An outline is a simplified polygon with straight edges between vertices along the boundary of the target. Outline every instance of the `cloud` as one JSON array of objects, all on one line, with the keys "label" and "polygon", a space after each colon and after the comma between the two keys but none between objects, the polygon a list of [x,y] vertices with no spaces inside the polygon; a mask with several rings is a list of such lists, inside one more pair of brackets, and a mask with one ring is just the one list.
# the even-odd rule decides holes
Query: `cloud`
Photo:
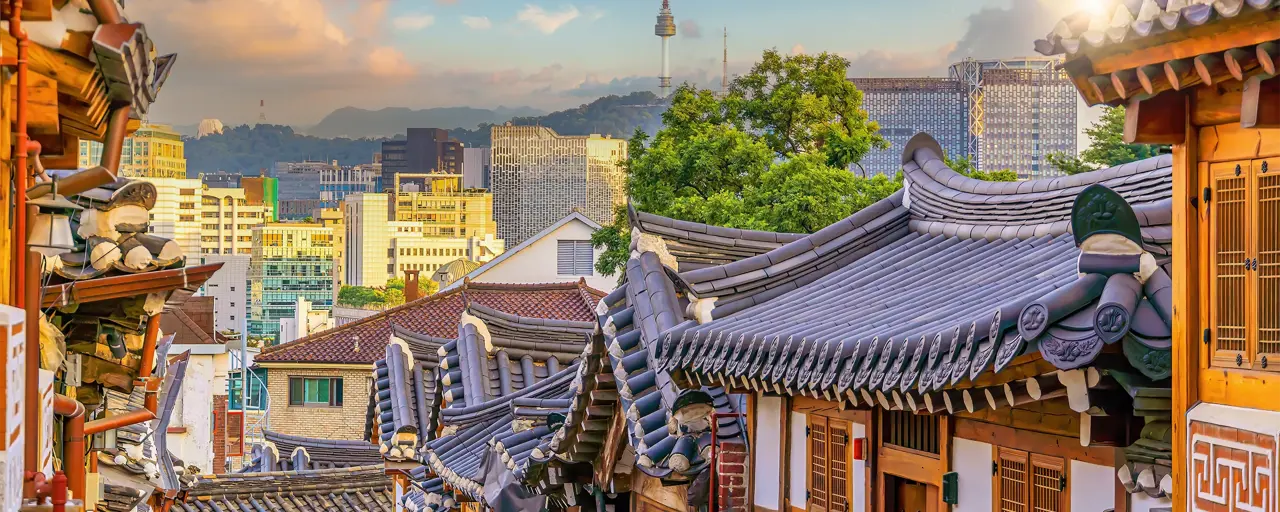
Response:
[{"label": "cloud", "polygon": [[956,43],[949,43],[933,50],[921,52],[902,52],[874,49],[854,54],[844,54],[843,56],[850,60],[849,77],[899,77],[922,76],[945,76],[950,61],[948,55],[954,52]]},{"label": "cloud", "polygon": [[492,24],[488,17],[482,16],[462,16],[461,18],[464,25],[474,30],[486,30],[491,28]]},{"label": "cloud", "polygon": [[392,23],[395,28],[402,30],[421,30],[435,23],[435,16],[427,14],[413,14],[411,15],[406,15],[395,18]]},{"label": "cloud", "polygon": [[947,57],[949,61],[958,61],[966,58],[985,59],[1021,57],[1034,54],[1033,41],[1043,38],[1050,28],[1065,14],[1063,10],[1074,6],[1076,2],[1058,2],[1051,0],[1013,0],[1008,8],[986,7],[966,17],[967,31],[957,42],[954,49]]},{"label": "cloud", "polygon": [[694,20],[682,20],[678,26],[678,34],[685,38],[698,39],[702,37],[702,31],[700,25]]},{"label": "cloud", "polygon": [[791,55],[798,55],[806,53],[806,50],[803,44],[797,43],[791,49]]},{"label": "cloud", "polygon": [[546,34],[551,34],[557,31],[561,27],[577,18],[582,14],[575,6],[568,6],[558,11],[548,11],[537,5],[527,4],[517,15],[517,20],[530,26]]},{"label": "cloud", "polygon": [[368,56],[369,72],[375,76],[391,78],[404,78],[412,76],[417,72],[406,59],[402,52],[394,48],[386,46],[382,46],[373,49]]}]

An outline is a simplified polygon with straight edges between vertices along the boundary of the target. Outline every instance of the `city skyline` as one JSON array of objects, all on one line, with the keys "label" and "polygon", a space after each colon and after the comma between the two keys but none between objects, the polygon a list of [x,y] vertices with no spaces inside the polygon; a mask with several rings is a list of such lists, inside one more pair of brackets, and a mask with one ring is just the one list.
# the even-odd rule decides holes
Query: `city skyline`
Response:
[{"label": "city skyline", "polygon": [[[653,34],[653,23],[660,1],[606,2],[339,0],[232,0],[216,4],[191,0],[139,0],[128,5],[131,17],[187,37],[155,37],[174,45],[185,73],[176,74],[150,116],[156,121],[185,125],[216,117],[231,126],[258,120],[261,100],[269,123],[307,126],[337,108],[529,106],[551,111],[579,105],[600,96],[643,90],[657,91],[661,43]],[[850,77],[945,76],[949,63],[966,57],[995,58],[1032,55],[1031,41],[1074,5],[1044,0],[927,0],[923,3],[814,1],[792,6],[755,0],[730,5],[724,1],[688,0],[671,3],[679,30],[671,44],[673,82],[718,87],[722,71],[720,27],[729,27],[729,74],[743,73],[769,47],[788,53],[829,51],[851,59]],[[840,28],[863,18],[910,20],[914,30],[889,29],[896,24],[870,24],[855,32]],[[245,9],[258,13],[252,17],[226,15]],[[1082,126],[1095,112],[1082,109]]]}]

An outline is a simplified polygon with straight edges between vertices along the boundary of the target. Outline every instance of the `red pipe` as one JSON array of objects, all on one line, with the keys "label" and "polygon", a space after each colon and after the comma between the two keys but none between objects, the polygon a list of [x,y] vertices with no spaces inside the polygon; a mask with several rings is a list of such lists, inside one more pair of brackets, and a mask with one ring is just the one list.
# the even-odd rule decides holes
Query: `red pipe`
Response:
[{"label": "red pipe", "polygon": [[[41,290],[39,285],[40,279],[41,255],[34,252],[23,253],[26,258],[26,281],[30,284],[24,290],[27,307],[25,311],[25,322],[24,327],[26,336],[25,363],[25,423],[24,428],[27,438],[25,442],[25,470],[34,473],[42,472],[38,464],[40,424],[39,419],[41,405],[39,383],[40,356],[39,343],[39,308],[41,304],[40,296]],[[26,496],[35,497],[34,489],[24,489],[30,491]],[[37,206],[29,206],[29,210],[38,210]],[[21,192],[17,196],[25,196]],[[18,210],[19,218],[22,212]]]},{"label": "red pipe", "polygon": [[85,408],[80,402],[57,393],[54,397],[54,413],[64,417],[64,462],[63,466],[74,498],[84,500],[86,491],[85,471]]},{"label": "red pipe", "polygon": [[67,500],[66,496],[67,492],[68,479],[62,471],[56,472],[52,480],[52,494],[51,499],[53,512],[65,512]]},{"label": "red pipe", "polygon": [[[142,359],[139,371],[139,379],[144,379],[149,378],[154,370],[156,362],[156,355],[157,341],[160,329],[160,315],[156,314],[149,317],[144,339],[144,344],[142,350]],[[154,406],[150,407],[154,412]]]},{"label": "red pipe", "polygon": [[17,49],[17,69],[16,73],[17,89],[15,120],[15,163],[14,188],[17,192],[14,196],[15,208],[14,213],[13,250],[15,291],[13,295],[13,303],[20,308],[24,307],[25,268],[27,251],[26,230],[27,220],[23,214],[26,210],[26,198],[24,192],[27,187],[27,146],[29,139],[27,132],[28,126],[28,51],[29,39],[22,27],[21,15],[23,6],[23,0],[11,0],[10,34],[15,38]]},{"label": "red pipe", "polygon": [[84,435],[89,436],[97,434],[105,431],[123,427],[155,419],[155,413],[146,409],[137,409],[126,413],[86,422],[84,426]]}]

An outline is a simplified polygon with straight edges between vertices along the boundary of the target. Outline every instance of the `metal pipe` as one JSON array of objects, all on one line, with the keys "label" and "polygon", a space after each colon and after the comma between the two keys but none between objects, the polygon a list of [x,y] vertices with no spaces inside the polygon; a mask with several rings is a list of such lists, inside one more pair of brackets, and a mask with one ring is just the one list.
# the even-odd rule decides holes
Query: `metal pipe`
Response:
[{"label": "metal pipe", "polygon": [[66,496],[68,484],[68,477],[60,471],[55,473],[52,479],[51,496],[52,512],[65,512],[67,500]]},{"label": "metal pipe", "polygon": [[[41,431],[39,418],[41,406],[39,383],[40,355],[39,319],[41,302],[40,297],[41,290],[40,281],[41,254],[34,252],[25,252],[26,287],[23,291],[25,295],[25,320],[24,327],[26,336],[25,343],[25,422],[24,428],[27,438],[25,442],[25,470],[34,473],[41,473],[38,462],[39,448],[38,436]],[[26,214],[34,216],[33,211],[39,208],[29,205]],[[30,489],[32,493],[27,497],[34,497],[34,489]],[[19,217],[24,211],[18,210]]]},{"label": "metal pipe", "polygon": [[160,328],[160,315],[156,314],[149,317],[142,350],[142,359],[138,375],[140,379],[145,379],[150,377],[154,369],[156,362],[156,349],[158,336]]},{"label": "metal pipe", "polygon": [[55,394],[53,407],[54,413],[64,417],[64,462],[63,467],[67,474],[67,478],[74,498],[84,500],[86,491],[85,482],[85,436],[84,432],[85,424],[85,408],[80,402],[60,394]]},{"label": "metal pipe", "polygon": [[[20,193],[15,194],[13,253],[14,284],[13,303],[20,308],[25,306],[24,301],[26,296],[23,291],[25,284],[27,253],[26,227],[27,219],[23,214],[27,211],[25,194],[21,193],[27,188],[27,145],[29,138],[27,133],[28,125],[28,50],[29,40],[26,33],[22,28],[21,14],[24,0],[11,0],[10,34],[15,38],[17,49],[17,91],[15,119],[15,162],[14,189]],[[28,469],[35,467],[29,464]]]},{"label": "metal pipe", "polygon": [[126,413],[90,421],[85,423],[84,428],[84,435],[89,436],[97,434],[105,431],[119,428],[155,419],[155,413],[146,409],[136,409]]},{"label": "metal pipe", "polygon": [[126,135],[129,118],[131,111],[131,106],[126,105],[115,109],[109,115],[108,125],[104,141],[103,153],[100,165],[114,174],[118,175],[124,139]]},{"label": "metal pipe", "polygon": [[120,13],[117,4],[115,0],[89,0],[90,9],[100,25],[117,24],[124,22],[123,18]]}]

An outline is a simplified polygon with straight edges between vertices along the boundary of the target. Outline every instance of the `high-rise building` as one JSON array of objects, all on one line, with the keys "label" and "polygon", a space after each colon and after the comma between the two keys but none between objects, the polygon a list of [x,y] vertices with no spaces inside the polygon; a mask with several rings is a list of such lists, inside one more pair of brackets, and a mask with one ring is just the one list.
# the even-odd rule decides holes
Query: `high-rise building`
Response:
[{"label": "high-rise building", "polygon": [[465,188],[480,188],[489,189],[491,184],[492,154],[492,148],[464,148],[464,161],[463,166],[464,184]]},{"label": "high-rise building", "polygon": [[863,107],[870,119],[879,123],[880,133],[891,145],[888,149],[874,150],[860,161],[861,169],[854,165],[853,170],[857,172],[865,170],[868,175],[877,174],[895,175],[901,168],[901,156],[907,142],[917,133],[924,132],[931,134],[941,143],[948,156],[954,158],[966,155],[966,101],[965,89],[960,81],[946,78],[852,78],[851,80],[863,94]]},{"label": "high-rise building", "polygon": [[1065,70],[1058,69],[1059,59],[1042,57],[980,61],[969,60],[954,64],[951,69],[952,76],[964,82],[967,91],[970,143],[977,151],[970,150],[971,158],[984,170],[1010,169],[1016,171],[1020,178],[1041,178],[1054,176],[1056,171],[1048,164],[1047,156],[1056,152],[1075,154],[1077,150],[1077,93]]},{"label": "high-rise building", "polygon": [[322,208],[336,208],[341,201],[349,194],[359,192],[380,192],[379,184],[381,180],[381,164],[362,164],[354,166],[332,166],[321,168],[320,183],[320,197]]},{"label": "high-rise building", "polygon": [[488,235],[497,236],[497,228],[493,218],[493,195],[486,190],[462,187],[463,177],[458,175],[403,175],[397,175],[397,180],[405,177],[427,180],[428,189],[424,191],[402,192],[395,194],[395,202],[392,206],[393,220],[417,222],[423,224],[425,237],[484,237]]},{"label": "high-rise building", "polygon": [[205,263],[224,263],[223,269],[205,284],[203,293],[215,298],[215,327],[219,330],[230,329],[241,332],[249,310],[248,292],[249,288],[248,274],[251,260],[253,228],[267,221],[266,207],[262,203],[252,204],[247,200],[245,190],[238,188],[208,188],[203,191],[201,206],[201,260]]},{"label": "high-rise building", "polygon": [[332,274],[333,280],[334,303],[336,304],[338,293],[345,282],[346,256],[345,229],[342,210],[338,208],[324,208],[319,211],[316,220],[323,226],[331,228],[334,234],[334,265]]},{"label": "high-rise building", "polygon": [[334,234],[331,227],[308,223],[267,223],[253,227],[252,255],[249,272],[251,310],[248,328],[251,338],[261,339],[272,345],[278,337],[280,319],[292,317],[299,297],[312,302],[314,310],[330,310],[333,303]]},{"label": "high-rise building", "polygon": [[491,188],[499,237],[509,246],[517,245],[575,210],[580,211],[597,223],[612,223],[614,207],[625,202],[624,175],[620,162],[626,158],[627,140],[598,136],[561,136],[550,128],[538,126],[508,126],[492,126],[493,147]]},{"label": "high-rise building", "polygon": [[149,231],[156,235],[173,240],[179,244],[187,258],[189,266],[200,263],[201,245],[201,223],[200,217],[203,186],[200,179],[143,177],[139,179],[152,183],[156,187],[157,195],[155,205],[150,211]]},{"label": "high-rise building", "polygon": [[317,200],[321,199],[322,177],[325,172],[331,172],[338,168],[336,161],[329,162],[315,161],[308,161],[299,162],[276,162],[273,171],[273,176],[278,180],[279,188],[278,200],[313,199]]},{"label": "high-rise building", "polygon": [[393,192],[395,174],[405,173],[414,174],[462,174],[464,162],[463,144],[455,139],[450,139],[447,130],[434,128],[408,128],[404,140],[383,141],[382,146],[382,192]]},{"label": "high-rise building", "polygon": [[[357,193],[349,196],[343,204],[343,227],[345,231],[345,284],[356,286],[383,286],[388,279],[402,275],[404,270],[418,270],[429,273],[454,260],[488,261],[504,251],[506,245],[491,233],[444,236],[439,233],[448,233],[447,229],[457,229],[452,222],[441,219],[397,220],[388,216],[390,195],[378,193]],[[433,211],[406,205],[405,218],[414,218],[416,214]],[[426,201],[417,193],[409,193],[411,198]],[[476,198],[463,198],[465,202]]]},{"label": "high-rise building", "polygon": [[[119,171],[119,176],[132,177],[187,178],[186,162],[182,137],[168,125],[150,124],[143,124],[133,135],[126,137],[122,149]],[[98,166],[102,157],[103,145],[98,142],[83,140],[80,143],[79,167],[84,168]]]}]

